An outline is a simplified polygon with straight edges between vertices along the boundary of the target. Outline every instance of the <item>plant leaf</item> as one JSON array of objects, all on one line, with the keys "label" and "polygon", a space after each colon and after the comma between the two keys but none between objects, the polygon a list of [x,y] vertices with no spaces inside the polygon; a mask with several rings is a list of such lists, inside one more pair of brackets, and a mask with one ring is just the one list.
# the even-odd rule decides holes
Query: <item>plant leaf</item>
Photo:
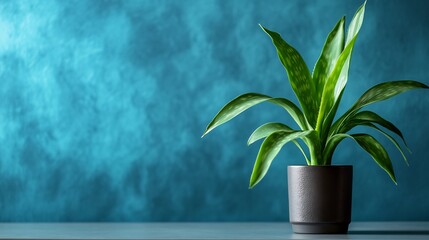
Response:
[{"label": "plant leaf", "polygon": [[225,105],[208,125],[203,135],[205,135],[218,126],[230,120],[239,114],[251,107],[262,102],[266,101],[272,97],[256,93],[248,93],[239,96],[234,99]]},{"label": "plant leaf", "polygon": [[[404,160],[407,165],[408,167],[409,165],[409,164],[408,160],[405,155],[402,149],[397,141],[390,135],[375,125],[371,123],[364,123],[360,125],[362,125],[370,127],[374,129],[375,129],[381,133],[392,142],[401,154]],[[410,153],[410,151],[407,146],[407,149]]]},{"label": "plant leaf", "polygon": [[323,165],[322,160],[322,149],[321,140],[318,132],[317,131],[313,131],[307,135],[303,140],[307,145],[309,149],[310,153],[311,159],[310,165]]},{"label": "plant leaf", "polygon": [[409,90],[421,88],[425,89],[429,88],[428,86],[422,83],[416,81],[408,80],[397,81],[385,82],[377,85],[371,88],[364,93],[347,112],[342,115],[333,125],[330,131],[329,135],[333,135],[339,132],[346,123],[348,119],[354,115],[358,111],[362,108],[370,104],[388,99],[394,96]]},{"label": "plant leaf", "polygon": [[351,136],[347,134],[338,133],[330,137],[327,142],[323,152],[323,161],[325,165],[331,165],[331,161],[333,154],[335,150],[338,145],[344,138],[349,137],[351,138]]},{"label": "plant leaf", "polygon": [[343,50],[344,46],[344,27],[345,17],[342,17],[337,23],[334,28],[329,34],[324,45],[322,52],[315,66],[313,73],[313,80],[315,83],[317,95],[317,99],[321,99],[324,86],[327,78],[332,71],[336,63],[337,59],[340,55]]},{"label": "plant leaf", "polygon": [[268,101],[280,106],[287,110],[288,112],[297,123],[301,127],[305,129],[306,125],[305,117],[297,106],[290,101],[286,99],[280,98],[273,98],[269,96],[261,94],[255,93],[247,93],[237,97],[228,103],[218,112],[214,118],[209,124],[206,129],[202,137],[220,125],[227,122],[235,117],[244,111],[253,106],[263,102]]},{"label": "plant leaf", "polygon": [[366,4],[366,0],[359,8],[356,12],[349,26],[346,41],[346,45],[351,42],[353,38],[357,35],[361,27],[363,21],[365,8]]},{"label": "plant leaf", "polygon": [[[370,119],[364,119],[356,118],[358,119],[353,118],[340,132],[344,133],[357,126],[366,126],[375,129],[381,133],[392,142],[395,146],[400,152],[406,164],[409,165],[408,161],[402,149],[399,144],[394,138],[384,131],[372,123],[372,122],[380,124],[382,126],[394,132],[401,137],[407,150],[411,152],[408,147],[400,131],[391,123],[383,119],[380,121],[374,121]],[[379,116],[374,113],[370,113],[374,114],[379,117]],[[394,129],[396,130],[394,131],[391,130]]]},{"label": "plant leaf", "polygon": [[[341,94],[347,82],[347,78],[352,51],[360,29],[364,16],[365,6],[365,2],[357,11],[349,27],[347,39],[346,46],[336,62],[335,66],[328,78],[324,86],[318,114],[316,130],[321,131],[322,133],[327,131],[326,128],[329,127],[332,121],[333,117],[330,117],[330,122],[325,120],[331,111],[331,109],[335,107],[337,101],[340,101]],[[332,114],[335,115],[335,112]]]},{"label": "plant leaf", "polygon": [[[328,135],[329,137],[329,132],[331,129],[331,125],[335,116],[339,105],[341,101],[344,90],[340,93],[340,94],[339,98],[335,101],[334,105],[329,112],[325,118],[325,119],[323,122],[321,131],[320,135],[321,137],[319,138],[323,141],[327,141]],[[322,142],[322,145],[326,144],[324,143],[326,142]]]},{"label": "plant leaf", "polygon": [[388,134],[373,124],[374,123],[378,124],[383,127],[393,132],[399,136],[402,140],[408,151],[409,149],[401,131],[392,123],[383,118],[377,114],[373,112],[369,111],[362,111],[357,113],[353,114],[345,123],[343,127],[339,132],[341,133],[345,133],[349,131],[353,128],[357,126],[367,126],[373,128],[377,130],[387,137],[398,149],[402,155],[407,165],[409,165],[408,161],[405,155],[396,140]]},{"label": "plant leaf", "polygon": [[344,50],[340,56],[334,69],[328,78],[325,84],[322,95],[320,107],[317,121],[317,125],[316,129],[321,130],[322,125],[325,118],[333,106],[336,100],[335,91],[336,87],[344,66],[352,51],[356,37]]},{"label": "plant leaf", "polygon": [[[322,139],[326,139],[329,134],[331,129],[331,125],[335,116],[345,88],[348,78],[349,67],[351,59],[351,52],[345,61],[345,62],[342,68],[334,90],[334,103],[332,107],[329,111],[326,117],[324,117],[321,129],[322,135]],[[366,0],[362,6],[357,10],[349,26],[347,36],[346,42],[346,46],[355,40],[359,32],[363,22],[366,3]]]},{"label": "plant leaf", "polygon": [[292,141],[297,147],[300,151],[304,157],[306,161],[307,165],[310,165],[311,163],[302,147],[297,140],[292,140]]},{"label": "plant leaf", "polygon": [[[349,26],[346,41],[345,46],[352,44],[351,51],[353,51],[354,44],[363,22],[365,10],[366,0],[359,8],[356,12]],[[349,67],[351,59],[351,53],[350,53],[347,57],[339,75],[339,78],[335,87],[334,94],[334,101],[336,102],[340,100],[344,89],[346,85],[348,78]],[[330,124],[332,123],[332,119],[329,123]]]},{"label": "plant leaf", "polygon": [[309,129],[307,120],[306,119],[304,115],[298,107],[294,103],[287,99],[283,98],[272,98],[268,101],[279,106],[283,107],[295,121],[302,130],[306,130]]},{"label": "plant leaf", "polygon": [[291,86],[297,97],[305,115],[307,119],[311,126],[315,126],[317,114],[318,107],[319,103],[317,98],[315,98],[316,94],[316,90],[309,71],[307,66],[298,51],[291,46],[285,41],[282,38],[279,34],[268,29],[260,25],[261,28],[271,37],[272,41],[276,48],[279,57],[281,62],[286,70]]},{"label": "plant leaf", "polygon": [[272,123],[267,123],[257,128],[251,135],[248,140],[247,144],[250,145],[255,142],[270,135],[275,132],[280,131],[290,132],[294,132],[296,130],[294,130],[288,126],[282,123],[278,123],[270,122]]},{"label": "plant leaf", "polygon": [[423,88],[429,88],[428,86],[422,83],[416,81],[408,80],[404,80],[400,81],[396,81],[386,82],[376,85],[364,93],[352,107],[352,111],[355,111],[370,104],[388,99],[396,95],[401,93],[412,89]]},{"label": "plant leaf", "polygon": [[392,123],[383,118],[377,114],[371,111],[362,111],[355,114],[351,117],[347,121],[344,125],[344,126],[340,131],[341,133],[345,133],[352,129],[353,128],[359,125],[362,125],[368,123],[375,123],[393,132],[399,136],[402,140],[406,146],[407,146],[406,142],[401,131]]},{"label": "plant leaf", "polygon": [[367,134],[355,134],[351,135],[360,146],[367,152],[371,155],[371,156],[382,169],[386,171],[394,183],[397,184],[396,179],[394,173],[393,167],[388,154],[384,148],[376,139],[371,136]]},{"label": "plant leaf", "polygon": [[324,152],[324,158],[329,162],[337,146],[343,139],[347,138],[351,138],[355,140],[359,145],[363,149],[369,154],[382,169],[386,171],[394,183],[397,184],[396,179],[394,173],[393,167],[388,154],[384,147],[373,137],[367,134],[354,134],[350,135],[348,134],[340,133],[332,136],[328,139],[326,150],[330,150]]},{"label": "plant leaf", "polygon": [[[260,139],[264,138],[270,135],[275,132],[279,131],[283,131],[287,132],[288,131],[292,132],[295,130],[293,130],[288,126],[284,124],[280,123],[267,123],[257,128],[251,135],[248,140],[248,145],[249,145]],[[296,145],[303,155],[308,165],[310,165],[310,162],[305,152],[299,142],[295,140],[291,141]]]},{"label": "plant leaf", "polygon": [[309,130],[307,131],[296,131],[292,132],[288,131],[279,131],[272,134],[267,137],[262,144],[258,153],[251,176],[249,188],[253,188],[256,184],[260,182],[267,172],[273,160],[281,149],[283,145],[290,141],[300,138],[304,137],[315,130]]}]

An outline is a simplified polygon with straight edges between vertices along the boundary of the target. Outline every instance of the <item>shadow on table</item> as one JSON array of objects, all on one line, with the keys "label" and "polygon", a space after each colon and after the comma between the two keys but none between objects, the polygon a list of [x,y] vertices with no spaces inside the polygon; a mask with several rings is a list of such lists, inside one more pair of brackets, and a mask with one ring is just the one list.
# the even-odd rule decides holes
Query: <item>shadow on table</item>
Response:
[{"label": "shadow on table", "polygon": [[354,231],[349,231],[348,234],[353,235],[429,235],[429,230],[413,230],[409,231],[401,230],[364,230],[358,231],[360,230],[352,230]]}]

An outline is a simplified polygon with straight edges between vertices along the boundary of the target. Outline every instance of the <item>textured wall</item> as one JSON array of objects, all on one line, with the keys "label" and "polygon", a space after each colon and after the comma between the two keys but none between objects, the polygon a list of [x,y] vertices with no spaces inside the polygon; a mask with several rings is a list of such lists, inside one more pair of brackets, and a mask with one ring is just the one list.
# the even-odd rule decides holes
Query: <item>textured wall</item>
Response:
[{"label": "textured wall", "polygon": [[[299,50],[312,69],[327,34],[341,16],[346,13],[348,21],[362,1],[261,1],[212,1],[206,0],[159,1],[0,1],[0,221],[275,221],[288,219],[286,177],[286,164],[305,164],[295,147],[286,146],[276,160],[266,178],[253,190],[246,189],[259,145],[246,146],[247,137],[259,124],[269,121],[292,122],[280,109],[270,105],[258,106],[200,140],[204,127],[225,102],[244,92],[259,92],[275,96],[295,98],[270,40],[258,27],[258,22],[278,32]],[[355,168],[353,208],[353,220],[429,220],[429,190],[427,186],[429,114],[429,92],[415,91],[371,107],[401,128],[413,152],[407,168],[390,142],[380,137],[391,152],[399,184],[395,186],[384,172],[364,153],[350,141],[343,142],[334,156],[336,164],[353,164]],[[429,16],[426,12],[429,6],[425,1],[386,1],[368,1],[364,25],[355,47],[348,85],[340,111],[351,104],[370,86],[383,81],[397,79],[415,79],[429,84],[427,69],[429,60]]]}]

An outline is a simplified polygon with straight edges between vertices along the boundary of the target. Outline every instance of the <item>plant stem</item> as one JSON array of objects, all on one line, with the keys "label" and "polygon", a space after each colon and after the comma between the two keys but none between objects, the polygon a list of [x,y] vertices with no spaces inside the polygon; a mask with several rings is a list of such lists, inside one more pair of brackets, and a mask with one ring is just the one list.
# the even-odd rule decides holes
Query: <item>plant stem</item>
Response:
[{"label": "plant stem", "polygon": [[309,165],[320,165],[320,161],[319,163],[320,157],[319,150],[316,146],[312,146],[310,149],[311,164]]}]

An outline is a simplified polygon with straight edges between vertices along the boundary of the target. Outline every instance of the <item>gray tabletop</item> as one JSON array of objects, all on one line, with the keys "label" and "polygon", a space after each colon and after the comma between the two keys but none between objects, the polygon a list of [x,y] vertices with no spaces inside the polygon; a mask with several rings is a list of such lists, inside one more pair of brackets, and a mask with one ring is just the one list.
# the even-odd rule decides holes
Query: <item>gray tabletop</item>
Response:
[{"label": "gray tabletop", "polygon": [[348,235],[338,235],[292,234],[290,223],[268,223],[263,223],[0,223],[0,239],[429,239],[429,222],[353,222],[350,226]]}]

